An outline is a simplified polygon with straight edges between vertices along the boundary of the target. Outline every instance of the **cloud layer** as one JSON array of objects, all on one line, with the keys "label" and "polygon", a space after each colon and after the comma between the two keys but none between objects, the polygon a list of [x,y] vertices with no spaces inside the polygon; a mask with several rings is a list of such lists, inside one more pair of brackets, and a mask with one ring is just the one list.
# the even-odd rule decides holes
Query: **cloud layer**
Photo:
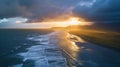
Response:
[{"label": "cloud layer", "polygon": [[99,22],[119,22],[120,16],[120,4],[119,6],[120,1],[118,0],[0,0],[0,16],[1,20],[3,18],[20,17],[26,17],[32,19],[30,20],[34,20],[41,21],[45,19],[43,18],[54,18],[61,15],[66,14],[68,14],[72,12],[72,14],[77,15],[75,16],[83,17],[90,21]]},{"label": "cloud layer", "polygon": [[76,7],[76,10],[75,8],[74,13],[76,13],[76,15],[84,17],[91,21],[98,22],[119,22],[120,20],[120,4],[119,6],[120,2],[119,0],[98,0],[93,4],[94,5],[88,8],[89,7],[84,8],[86,7]]}]

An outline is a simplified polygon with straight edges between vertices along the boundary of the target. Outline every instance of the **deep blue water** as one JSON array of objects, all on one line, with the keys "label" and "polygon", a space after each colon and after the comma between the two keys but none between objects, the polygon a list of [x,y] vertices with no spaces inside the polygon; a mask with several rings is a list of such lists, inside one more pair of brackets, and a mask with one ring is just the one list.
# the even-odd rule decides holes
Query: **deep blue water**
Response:
[{"label": "deep blue water", "polygon": [[[24,30],[10,29],[1,29],[0,32],[0,67],[10,67],[10,66],[12,67],[12,65],[16,65],[17,64],[23,63],[23,61],[22,57],[17,55],[17,53],[18,53],[22,52],[27,51],[26,48],[32,46],[34,42],[35,41],[30,41],[26,39],[30,36],[39,35],[47,34],[53,31],[49,30]],[[26,66],[26,67],[30,67],[30,66]],[[33,66],[31,64],[31,66],[31,67]],[[27,61],[29,62],[31,61]],[[32,64],[32,60],[31,62]]]}]

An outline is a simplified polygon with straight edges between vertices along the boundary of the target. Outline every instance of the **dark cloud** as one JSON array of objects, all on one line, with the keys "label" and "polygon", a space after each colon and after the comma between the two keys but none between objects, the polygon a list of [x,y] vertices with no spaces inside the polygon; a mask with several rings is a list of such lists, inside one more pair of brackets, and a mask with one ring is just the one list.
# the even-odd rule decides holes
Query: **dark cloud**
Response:
[{"label": "dark cloud", "polygon": [[75,0],[77,1],[71,0],[66,0],[60,1],[62,0],[55,0],[57,1],[53,0],[0,0],[0,18],[4,18],[15,17],[27,17],[33,19],[41,20],[45,18],[55,17],[55,16],[63,14],[66,9],[74,5],[79,1],[81,0]]},{"label": "dark cloud", "polygon": [[80,7],[76,7],[76,9],[74,9],[74,13],[79,16],[81,16],[85,18],[88,18],[86,19],[91,21],[98,22],[120,22],[120,4],[119,6],[120,2],[119,0],[99,0],[97,1],[95,2],[97,3],[93,3],[95,4],[91,7],[85,7],[87,8],[83,7],[78,6]]},{"label": "dark cloud", "polygon": [[[27,11],[30,9],[26,6],[21,5],[19,1],[20,0],[11,0],[13,1],[9,0],[0,0],[0,18],[6,18],[10,17],[23,16],[31,15],[29,13],[31,12]],[[31,6],[30,5],[30,7],[31,7]]]},{"label": "dark cloud", "polygon": [[[75,15],[86,18],[87,20],[97,22],[119,22],[120,16],[120,1],[118,0],[0,0],[0,18],[18,17],[26,17],[31,19],[38,20],[42,21],[44,18],[53,18],[57,16],[63,15],[64,14],[68,14],[65,12],[70,12],[70,11]],[[71,8],[73,9],[70,9]]]}]

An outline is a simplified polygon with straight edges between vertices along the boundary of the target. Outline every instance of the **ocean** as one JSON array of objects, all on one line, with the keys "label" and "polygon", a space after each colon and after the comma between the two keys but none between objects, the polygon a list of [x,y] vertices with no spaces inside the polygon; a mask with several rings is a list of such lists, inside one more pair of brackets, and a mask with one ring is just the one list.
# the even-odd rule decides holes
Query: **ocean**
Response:
[{"label": "ocean", "polygon": [[25,29],[27,30],[19,29],[1,29],[0,32],[0,67],[120,67],[120,52],[115,51],[111,49],[103,47],[87,42],[83,39],[75,35],[73,35],[65,31],[60,31],[46,30],[42,30],[36,29],[38,30],[30,29]]},{"label": "ocean", "polygon": [[[22,53],[21,54],[28,51],[29,52],[29,49],[28,49],[26,49],[30,47],[32,52],[31,52],[27,54],[29,55],[26,57],[30,57],[31,58],[34,57],[34,56],[33,56],[36,52],[34,51],[40,52],[37,54],[40,55],[39,53],[42,53],[39,51],[43,50],[39,48],[42,48],[42,44],[43,44],[43,46],[46,41],[41,42],[43,41],[40,42],[42,43],[37,43],[37,41],[31,40],[28,39],[31,37],[36,37],[34,36],[44,35],[49,33],[53,31],[49,30],[26,30],[10,29],[1,29],[0,32],[0,67],[23,67],[21,66],[25,67],[34,67],[35,65],[33,61],[32,60],[28,58],[28,61],[26,58],[26,61],[24,57],[23,59],[24,56],[18,54]],[[37,67],[47,67],[45,66],[35,66]],[[36,56],[37,57],[39,58],[39,56]],[[33,47],[33,48],[31,47],[32,45]],[[30,55],[30,53],[31,53],[31,56]],[[32,58],[34,59],[36,58],[34,58]],[[43,64],[42,62],[41,64]],[[46,65],[45,63],[44,65]],[[39,45],[41,46],[38,46]],[[35,49],[37,50],[34,50]],[[24,66],[23,65],[24,63]]]}]

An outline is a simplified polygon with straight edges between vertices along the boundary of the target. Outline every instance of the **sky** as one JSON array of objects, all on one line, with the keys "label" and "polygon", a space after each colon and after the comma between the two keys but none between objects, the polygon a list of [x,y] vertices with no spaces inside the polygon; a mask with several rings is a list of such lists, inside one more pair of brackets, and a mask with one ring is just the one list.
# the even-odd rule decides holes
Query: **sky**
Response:
[{"label": "sky", "polygon": [[42,27],[49,27],[49,25],[51,22],[47,25],[40,23],[46,20],[50,20],[49,19],[55,20],[56,18],[65,19],[69,17],[70,16],[74,16],[78,17],[83,18],[87,21],[94,22],[119,22],[120,20],[120,0],[0,0],[0,28],[7,28],[5,27],[18,28],[25,26],[23,27],[32,27],[36,25],[31,24],[30,26],[30,23],[34,22],[40,24],[39,26]]}]

